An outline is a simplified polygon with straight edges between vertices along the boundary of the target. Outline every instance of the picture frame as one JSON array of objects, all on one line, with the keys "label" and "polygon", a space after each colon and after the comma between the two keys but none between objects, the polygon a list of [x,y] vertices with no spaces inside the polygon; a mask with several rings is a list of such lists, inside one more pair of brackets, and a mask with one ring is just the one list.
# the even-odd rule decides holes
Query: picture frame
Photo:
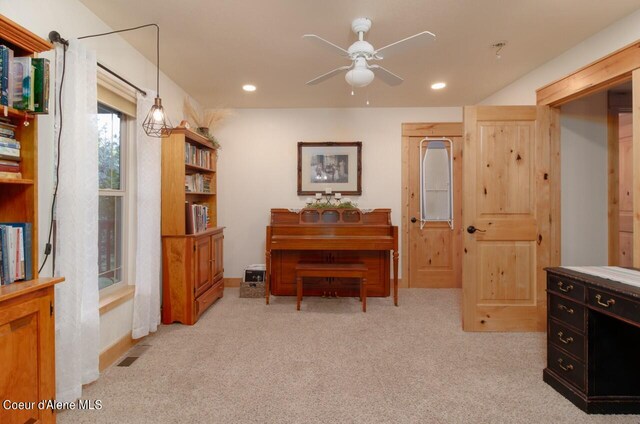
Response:
[{"label": "picture frame", "polygon": [[297,195],[312,195],[318,193],[325,193],[328,188],[333,193],[340,193],[344,195],[362,195],[362,183],[361,179],[362,171],[362,141],[354,142],[298,142]]}]

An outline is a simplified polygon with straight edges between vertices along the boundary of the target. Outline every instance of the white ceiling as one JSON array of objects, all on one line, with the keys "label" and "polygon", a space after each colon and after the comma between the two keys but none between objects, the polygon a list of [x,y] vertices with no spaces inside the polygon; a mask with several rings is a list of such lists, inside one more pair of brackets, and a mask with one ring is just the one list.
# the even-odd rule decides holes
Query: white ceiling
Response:
[{"label": "white ceiling", "polygon": [[[368,0],[184,0],[80,0],[115,30],[155,21],[161,27],[161,69],[205,107],[345,107],[364,106],[367,94],[372,106],[456,106],[476,103],[523,75],[640,7],[640,0]],[[316,76],[350,62],[302,38],[304,33],[314,33],[346,48],[357,38],[350,30],[351,20],[357,17],[369,17],[374,24],[365,38],[377,48],[426,29],[437,34],[437,39],[421,48],[385,59],[380,64],[405,79],[399,87],[388,87],[378,79],[352,97],[343,76],[338,76],[316,86],[306,86],[305,82]],[[123,34],[127,40],[151,60],[155,60],[155,37],[146,30]],[[504,40],[508,41],[500,60],[496,59],[491,43]],[[437,93],[428,87],[434,81],[447,81],[447,88]],[[259,87],[255,93],[244,93],[240,87],[248,82]]]}]

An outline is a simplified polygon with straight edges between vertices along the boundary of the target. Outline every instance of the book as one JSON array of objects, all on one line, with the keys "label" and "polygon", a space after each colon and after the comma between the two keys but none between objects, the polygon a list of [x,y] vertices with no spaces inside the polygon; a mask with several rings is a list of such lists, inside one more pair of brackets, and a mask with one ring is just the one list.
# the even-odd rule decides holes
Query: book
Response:
[{"label": "book", "polygon": [[0,145],[0,155],[8,156],[14,158],[19,158],[20,156],[20,149],[8,147],[5,147]]},{"label": "book", "polygon": [[7,171],[0,171],[0,179],[20,179],[22,178],[22,174],[21,172]]},{"label": "book", "polygon": [[15,138],[15,134],[14,130],[9,128],[5,128],[4,125],[0,125],[0,136],[2,136],[8,138]]},{"label": "book", "polygon": [[32,68],[31,57],[15,57],[12,62],[13,72],[12,71],[14,85],[14,89],[12,95],[12,105],[15,109],[24,110],[29,110],[30,102],[32,98],[31,93],[31,76]]},{"label": "book", "polygon": [[16,149],[20,149],[22,147],[21,146],[20,142],[14,139],[9,138],[0,136],[0,146],[4,147],[8,147]]},{"label": "book", "polygon": [[33,238],[32,223],[22,223],[18,222],[16,223],[3,223],[0,225],[8,226],[14,228],[19,229],[19,261],[21,270],[20,275],[21,279],[29,280],[33,279],[32,238]]},{"label": "book", "polygon": [[15,173],[20,172],[20,170],[19,166],[13,166],[0,164],[0,172],[6,172]]},{"label": "book", "polygon": [[50,71],[50,63],[48,59],[44,58],[34,58],[32,61],[35,69],[33,89],[34,101],[34,109],[35,113],[49,113],[49,87],[50,81],[49,77]]},{"label": "book", "polygon": [[10,284],[12,281],[10,276],[9,253],[9,248],[8,233],[5,227],[0,225],[0,247],[2,258],[2,267],[0,271],[3,277],[3,284]]},{"label": "book", "polygon": [[20,157],[6,155],[1,152],[0,153],[0,160],[13,161],[18,162],[22,161]]},{"label": "book", "polygon": [[6,106],[10,106],[10,94],[9,87],[10,75],[11,61],[12,51],[6,46],[0,44],[0,105]]}]

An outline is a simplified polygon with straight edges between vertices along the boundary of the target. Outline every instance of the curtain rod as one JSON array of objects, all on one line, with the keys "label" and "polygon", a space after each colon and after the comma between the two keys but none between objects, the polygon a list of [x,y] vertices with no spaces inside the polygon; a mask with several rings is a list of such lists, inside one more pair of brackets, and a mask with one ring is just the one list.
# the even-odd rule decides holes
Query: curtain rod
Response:
[{"label": "curtain rod", "polygon": [[118,74],[105,66],[98,62],[97,65],[99,67],[107,72],[120,80],[133,88],[137,91],[146,96],[147,92],[143,90]]}]

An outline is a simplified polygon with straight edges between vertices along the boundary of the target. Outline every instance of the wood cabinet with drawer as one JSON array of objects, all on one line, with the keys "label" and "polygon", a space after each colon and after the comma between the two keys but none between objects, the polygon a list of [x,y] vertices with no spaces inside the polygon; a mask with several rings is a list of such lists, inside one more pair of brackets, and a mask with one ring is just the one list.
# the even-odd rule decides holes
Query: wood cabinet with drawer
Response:
[{"label": "wood cabinet with drawer", "polygon": [[[547,272],[548,314],[547,339],[547,367],[543,373],[543,379],[578,407],[589,413],[640,413],[640,361],[636,358],[640,348],[640,287],[630,285],[567,268],[548,268]],[[637,279],[640,283],[640,272]]]},{"label": "wood cabinet with drawer", "polygon": [[190,325],[195,324],[202,313],[218,299],[223,297],[224,286],[223,277],[223,228],[217,227],[194,235],[176,236],[163,236],[163,294],[162,323],[167,324],[178,322]]}]

